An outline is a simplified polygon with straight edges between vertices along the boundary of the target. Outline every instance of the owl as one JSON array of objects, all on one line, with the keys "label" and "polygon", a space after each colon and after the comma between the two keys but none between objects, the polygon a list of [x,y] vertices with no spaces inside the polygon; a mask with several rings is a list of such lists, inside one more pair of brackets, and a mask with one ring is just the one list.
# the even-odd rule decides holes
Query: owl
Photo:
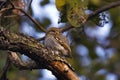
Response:
[{"label": "owl", "polygon": [[61,29],[54,27],[52,27],[47,30],[44,42],[45,47],[49,50],[51,50],[54,54],[64,57],[71,57],[71,49],[69,43],[69,42],[66,36],[63,35]]}]

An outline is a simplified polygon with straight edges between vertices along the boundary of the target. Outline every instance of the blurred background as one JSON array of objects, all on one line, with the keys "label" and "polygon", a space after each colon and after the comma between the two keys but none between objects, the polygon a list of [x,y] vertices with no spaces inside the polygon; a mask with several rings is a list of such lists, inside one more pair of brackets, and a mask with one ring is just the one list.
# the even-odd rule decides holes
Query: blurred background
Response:
[{"label": "blurred background", "polygon": [[[117,7],[101,13],[97,16],[94,17],[88,21],[87,21],[85,25],[80,28],[73,29],[69,31],[65,32],[69,40],[71,45],[73,59],[67,59],[75,70],[77,74],[80,78],[80,80],[120,80],[120,7]],[[55,0],[33,0],[31,5],[28,4],[30,4],[30,0],[21,0],[26,4],[25,11],[29,14],[41,24],[46,29],[53,26],[56,27],[61,27],[65,25],[65,23],[61,23],[57,24],[60,18],[59,16],[60,14],[55,5]],[[11,30],[11,31],[16,32],[24,33],[26,35],[31,36],[37,39],[42,37],[46,34],[45,33],[38,29],[36,26],[29,18],[22,14],[22,16],[10,17],[9,18],[5,17],[4,18],[0,17],[0,25]],[[42,70],[38,70],[26,71],[28,70],[21,71],[12,65],[8,72],[8,77],[12,80],[56,80],[55,76],[49,71],[44,69]],[[100,8],[111,3],[115,2],[115,0],[90,0],[89,4],[88,5],[88,10],[85,10],[86,14],[89,14],[95,10]],[[5,63],[6,57],[7,55],[5,51],[0,50],[0,73]],[[29,59],[24,55],[20,55],[20,56],[23,61],[27,61]]]}]

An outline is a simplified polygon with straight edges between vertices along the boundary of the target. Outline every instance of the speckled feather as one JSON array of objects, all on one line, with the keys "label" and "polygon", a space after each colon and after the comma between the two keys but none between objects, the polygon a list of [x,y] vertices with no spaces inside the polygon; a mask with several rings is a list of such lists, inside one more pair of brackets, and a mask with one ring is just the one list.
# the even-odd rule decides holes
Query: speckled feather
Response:
[{"label": "speckled feather", "polygon": [[59,55],[67,57],[71,57],[71,51],[68,39],[67,40],[66,36],[62,35],[61,31],[57,28],[52,28],[48,29],[45,39],[44,43],[46,47],[50,50],[54,51],[56,53],[54,54],[61,53]]}]

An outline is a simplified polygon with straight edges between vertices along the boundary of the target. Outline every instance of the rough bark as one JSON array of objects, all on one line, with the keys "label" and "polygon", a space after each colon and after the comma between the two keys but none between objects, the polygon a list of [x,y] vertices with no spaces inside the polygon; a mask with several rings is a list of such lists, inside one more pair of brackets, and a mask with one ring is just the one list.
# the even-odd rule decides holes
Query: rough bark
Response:
[{"label": "rough bark", "polygon": [[[0,28],[0,49],[3,50],[7,50],[15,52],[20,52],[18,53],[23,54],[27,56],[32,59],[35,63],[34,63],[38,69],[47,69],[51,71],[52,71],[52,73],[56,76],[58,80],[79,80],[78,76],[76,74],[65,60],[56,56],[57,55],[53,55],[49,52],[47,50],[44,46],[44,45],[40,43],[40,42],[36,40],[31,37],[25,36],[21,34],[19,34],[13,33],[8,30],[1,27]],[[30,67],[30,64],[29,65]]]}]

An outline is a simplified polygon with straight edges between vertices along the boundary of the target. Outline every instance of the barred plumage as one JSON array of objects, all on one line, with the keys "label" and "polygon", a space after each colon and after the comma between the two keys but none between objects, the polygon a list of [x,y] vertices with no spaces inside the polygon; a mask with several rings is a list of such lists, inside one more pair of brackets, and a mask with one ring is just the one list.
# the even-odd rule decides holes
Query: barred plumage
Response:
[{"label": "barred plumage", "polygon": [[48,29],[45,37],[44,44],[47,48],[47,49],[52,51],[55,53],[53,54],[58,54],[58,55],[67,57],[71,57],[71,51],[68,39],[67,40],[66,36],[64,36],[59,28],[52,27]]}]

